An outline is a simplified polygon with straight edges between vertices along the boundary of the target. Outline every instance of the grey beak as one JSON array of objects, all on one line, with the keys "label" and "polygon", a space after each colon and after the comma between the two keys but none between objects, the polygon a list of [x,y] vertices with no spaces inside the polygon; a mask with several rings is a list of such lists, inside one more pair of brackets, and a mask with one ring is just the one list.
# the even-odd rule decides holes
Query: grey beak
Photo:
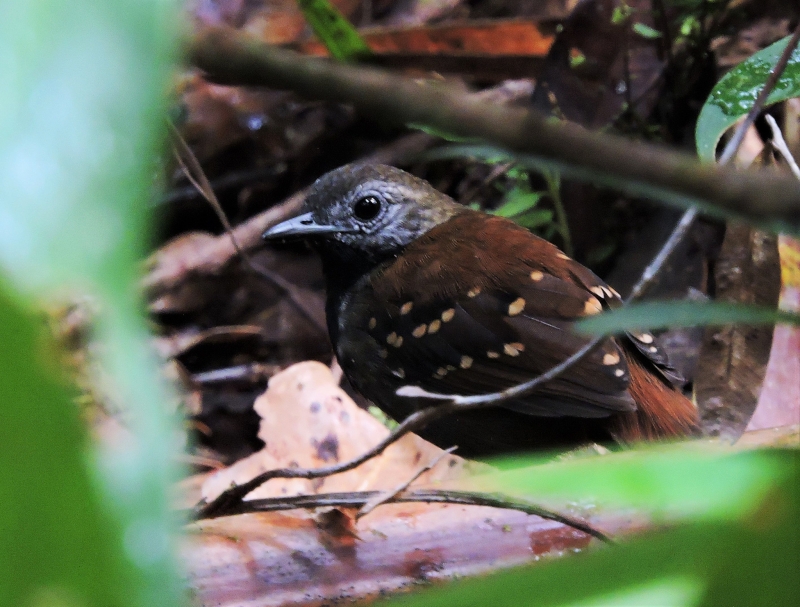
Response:
[{"label": "grey beak", "polygon": [[269,240],[290,237],[298,237],[341,232],[347,232],[351,230],[331,225],[323,225],[316,223],[312,216],[312,213],[309,212],[285,221],[270,228],[262,234],[262,239]]}]

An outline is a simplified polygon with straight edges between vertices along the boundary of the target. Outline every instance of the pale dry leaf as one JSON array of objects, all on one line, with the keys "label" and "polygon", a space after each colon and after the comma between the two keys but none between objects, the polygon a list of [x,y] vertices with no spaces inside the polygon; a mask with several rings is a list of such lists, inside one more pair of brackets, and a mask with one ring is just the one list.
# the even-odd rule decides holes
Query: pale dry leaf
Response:
[{"label": "pale dry leaf", "polygon": [[[268,390],[256,400],[254,407],[262,419],[259,436],[266,444],[264,449],[211,476],[203,486],[203,497],[208,501],[233,484],[240,484],[267,470],[282,467],[318,468],[350,460],[370,449],[388,435],[388,429],[370,414],[357,406],[338,385],[329,368],[318,362],[303,362],[292,366],[270,379]],[[350,471],[321,479],[273,479],[249,495],[251,499],[275,496],[350,491],[383,490],[392,488],[416,474],[419,469],[438,456],[443,451],[415,435],[406,435],[381,455]],[[449,454],[436,466],[423,474],[413,483],[414,487],[457,478],[464,474],[465,460]]]}]

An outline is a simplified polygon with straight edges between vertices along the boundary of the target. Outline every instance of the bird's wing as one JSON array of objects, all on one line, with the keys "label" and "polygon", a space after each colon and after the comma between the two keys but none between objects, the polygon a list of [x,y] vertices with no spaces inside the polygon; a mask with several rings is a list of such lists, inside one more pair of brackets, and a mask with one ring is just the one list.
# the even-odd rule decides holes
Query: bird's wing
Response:
[{"label": "bird's wing", "polygon": [[[406,382],[432,392],[451,394],[479,394],[497,391],[529,380],[552,368],[590,341],[569,329],[576,319],[597,312],[618,296],[592,273],[559,252],[555,247],[521,229],[510,230],[506,222],[498,225],[482,216],[479,232],[467,224],[460,231],[450,226],[449,258],[458,262],[444,265],[433,248],[442,246],[441,234],[421,239],[406,250],[400,260],[386,269],[375,283],[374,298],[369,310],[368,330],[392,371]],[[626,357],[616,341],[608,338],[594,351],[534,395],[505,405],[518,411],[534,415],[553,416],[603,417],[616,412],[636,409],[627,390],[630,378]],[[505,241],[498,240],[492,228],[501,227]]]}]

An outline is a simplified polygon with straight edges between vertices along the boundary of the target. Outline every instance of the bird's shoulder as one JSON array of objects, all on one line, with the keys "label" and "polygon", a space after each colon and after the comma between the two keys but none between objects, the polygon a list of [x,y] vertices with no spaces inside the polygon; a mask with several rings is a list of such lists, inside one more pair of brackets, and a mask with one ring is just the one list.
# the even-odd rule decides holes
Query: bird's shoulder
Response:
[{"label": "bird's shoulder", "polygon": [[[441,225],[413,243],[399,257],[371,277],[364,321],[369,335],[394,375],[432,391],[478,393],[502,389],[537,376],[579,350],[589,340],[569,330],[575,319],[601,311],[604,300],[618,297],[587,269],[568,258],[554,246],[506,220],[466,212]],[[628,364],[616,340],[606,339],[597,350],[575,365],[564,378],[551,383],[545,391],[553,397],[541,406],[527,401],[522,410],[537,415],[574,415],[590,417],[608,415],[611,411],[630,410],[633,404],[626,392],[629,380]]]},{"label": "bird's shoulder", "polygon": [[600,311],[604,304],[612,307],[620,302],[618,294],[593,273],[567,256],[554,245],[507,219],[469,210],[465,210],[414,241],[393,262],[374,274],[371,285],[379,299],[387,302],[412,300],[422,305],[432,301],[474,299],[479,293],[516,294],[530,293],[530,301],[526,300],[526,308],[530,312],[539,307],[541,313],[566,318],[573,318]]}]

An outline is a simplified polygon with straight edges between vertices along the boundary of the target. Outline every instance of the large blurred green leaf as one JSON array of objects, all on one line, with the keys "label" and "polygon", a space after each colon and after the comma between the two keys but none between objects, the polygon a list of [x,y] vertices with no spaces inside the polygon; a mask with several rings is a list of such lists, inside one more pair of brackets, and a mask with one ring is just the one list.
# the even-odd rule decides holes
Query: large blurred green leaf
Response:
[{"label": "large blurred green leaf", "polygon": [[620,333],[629,330],[645,330],[672,327],[684,327],[740,323],[747,324],[769,324],[782,323],[796,325],[800,324],[800,315],[771,308],[724,302],[668,301],[670,302],[650,302],[634,304],[583,319],[575,324],[575,329],[583,333],[596,335]]},{"label": "large blurred green leaf", "polygon": [[69,391],[54,378],[55,363],[37,335],[43,327],[8,299],[5,281],[0,281],[0,409],[0,461],[2,465],[0,488],[0,606],[78,606],[115,607],[129,604],[133,578],[126,569],[119,526],[102,506],[99,493],[90,480],[86,464],[86,435]]},{"label": "large blurred green leaf", "polygon": [[[696,144],[699,157],[707,161],[714,161],[717,144],[726,131],[750,111],[769,74],[789,42],[790,37],[786,37],[753,55],[730,71],[718,82],[701,110],[696,127]],[[792,54],[786,68],[768,97],[765,106],[796,97],[800,97],[800,48],[796,48]]]},{"label": "large blurred green leaf", "polygon": [[[733,454],[683,454],[674,449],[663,453],[661,462],[646,453],[631,453],[624,461],[615,456],[604,456],[581,461],[535,467],[525,471],[504,473],[506,489],[513,487],[515,492],[536,490],[536,496],[553,494],[579,496],[604,495],[633,505],[656,504],[663,500],[693,502],[695,515],[715,511],[726,515],[686,524],[670,531],[654,532],[614,547],[471,580],[396,600],[395,604],[417,607],[475,606],[514,607],[656,605],[727,607],[734,605],[765,607],[800,604],[798,521],[800,514],[800,460],[796,451],[756,452]],[[726,506],[723,502],[727,495],[738,505]],[[628,480],[622,484],[616,474]]]},{"label": "large blurred green leaf", "polygon": [[782,482],[792,473],[785,459],[773,452],[730,453],[729,449],[714,448],[704,445],[680,444],[668,447],[655,447],[591,458],[584,458],[541,465],[519,465],[527,460],[509,460],[500,464],[505,470],[498,474],[475,479],[479,489],[534,496],[538,499],[578,501],[610,507],[634,507],[645,510],[653,517],[730,520],[749,512],[760,500],[769,487]]},{"label": "large blurred green leaf", "polygon": [[[159,158],[168,87],[178,38],[173,0],[119,0],[112,2],[50,0],[15,2],[0,0],[0,72],[3,76],[0,101],[0,267],[21,293],[38,297],[68,288],[86,290],[97,296],[102,311],[97,321],[98,347],[114,399],[125,408],[130,436],[95,457],[108,507],[121,521],[118,541],[124,546],[126,559],[137,585],[123,595],[129,605],[173,607],[180,602],[180,585],[171,556],[169,532],[173,522],[165,493],[174,475],[175,434],[167,414],[166,394],[149,347],[137,286],[137,264],[147,246],[146,214]],[[33,419],[46,410],[37,399],[24,399],[15,414]],[[97,550],[90,534],[80,546],[64,542],[79,563],[81,553]],[[41,442],[31,453],[47,458],[48,433],[27,438]],[[99,579],[108,586],[108,596],[119,596],[116,578]],[[4,472],[0,479],[5,495],[18,496]],[[60,512],[43,503],[40,516],[57,518]],[[16,575],[36,579],[35,571],[22,569]],[[84,447],[72,431],[73,451]],[[44,462],[29,462],[43,472],[50,470]],[[103,517],[95,517],[100,537]],[[40,482],[58,482],[44,476]]]}]

